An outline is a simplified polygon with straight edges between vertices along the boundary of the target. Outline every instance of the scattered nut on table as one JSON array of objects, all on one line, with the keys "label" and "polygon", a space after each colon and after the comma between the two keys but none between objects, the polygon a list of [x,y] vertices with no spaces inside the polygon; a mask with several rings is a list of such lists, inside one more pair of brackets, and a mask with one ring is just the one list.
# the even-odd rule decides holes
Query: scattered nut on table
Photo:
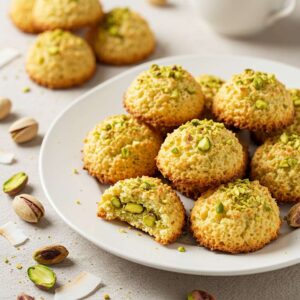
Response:
[{"label": "scattered nut on table", "polygon": [[162,6],[166,5],[167,4],[167,0],[147,0],[152,4]]},{"label": "scattered nut on table", "polygon": [[22,172],[20,172],[16,174],[3,183],[3,192],[9,194],[7,195],[13,196],[17,194],[22,191],[25,187],[28,181],[28,177],[26,173]]},{"label": "scattered nut on table", "polygon": [[52,265],[60,263],[67,257],[69,253],[67,249],[64,246],[60,245],[49,245],[51,246],[46,246],[38,249],[34,252],[33,256],[34,260],[38,262],[39,264],[48,265]]},{"label": "scattered nut on table", "polygon": [[0,120],[1,120],[8,116],[11,110],[12,104],[10,100],[9,99],[0,97]]},{"label": "scattered nut on table", "polygon": [[34,265],[36,266],[29,267],[27,271],[28,276],[31,281],[38,287],[42,289],[46,289],[46,290],[50,289],[54,287],[56,282],[56,275],[54,271],[48,267],[41,265]]},{"label": "scattered nut on table", "polygon": [[35,298],[23,293],[17,296],[17,300],[35,300]]},{"label": "scattered nut on table", "polygon": [[214,296],[211,295],[204,291],[200,290],[196,290],[192,291],[192,292],[188,294],[187,300],[216,300]]},{"label": "scattered nut on table", "polygon": [[15,197],[12,203],[15,213],[22,219],[27,222],[32,223],[37,223],[44,215],[45,211],[43,206],[39,200],[32,196],[27,194],[22,194]]},{"label": "scattered nut on table", "polygon": [[36,120],[32,118],[26,117],[21,119],[20,119],[13,123],[10,128],[9,131],[11,135],[11,136],[16,143],[24,143],[29,141],[33,139],[37,136],[38,132],[38,124]]},{"label": "scattered nut on table", "polygon": [[286,218],[287,222],[289,226],[295,228],[299,228],[300,226],[300,203],[298,203],[291,207],[291,208]]}]

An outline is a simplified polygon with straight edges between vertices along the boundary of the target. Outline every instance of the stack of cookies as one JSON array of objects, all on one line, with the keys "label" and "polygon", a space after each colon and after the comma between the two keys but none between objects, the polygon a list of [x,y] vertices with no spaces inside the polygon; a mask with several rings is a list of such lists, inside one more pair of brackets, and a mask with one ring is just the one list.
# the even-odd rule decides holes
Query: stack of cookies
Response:
[{"label": "stack of cookies", "polygon": [[[167,244],[176,240],[182,233],[185,223],[185,213],[180,198],[176,195],[175,190],[196,201],[189,219],[189,228],[198,242],[209,249],[232,253],[238,253],[256,251],[278,237],[281,221],[277,201],[300,201],[300,180],[297,174],[300,170],[300,139],[297,109],[300,105],[300,92],[296,90],[288,90],[273,74],[247,69],[226,81],[213,75],[205,75],[195,78],[186,70],[179,65],[167,66],[152,65],[149,69],[143,72],[133,81],[124,94],[124,106],[129,114],[110,117],[100,123],[89,133],[84,142],[83,153],[84,168],[103,184],[115,184],[103,194],[98,206],[98,216],[107,220],[119,219],[151,235],[160,243]],[[247,146],[241,144],[236,135],[237,131],[247,129],[255,139],[266,140],[256,151],[252,160],[248,179],[247,169],[249,161]]]},{"label": "stack of cookies", "polygon": [[[49,88],[67,88],[82,84],[88,80],[94,75],[96,68],[96,58],[103,63],[115,65],[120,65],[137,63],[151,55],[155,48],[155,37],[148,24],[139,14],[127,8],[116,8],[107,13],[103,12],[102,6],[98,0],[56,0],[52,1],[42,0],[12,0],[10,13],[12,21],[20,30],[30,33],[40,33],[28,53],[26,64],[26,69],[31,79],[39,84]],[[88,28],[85,40],[69,31],[81,28]]]}]

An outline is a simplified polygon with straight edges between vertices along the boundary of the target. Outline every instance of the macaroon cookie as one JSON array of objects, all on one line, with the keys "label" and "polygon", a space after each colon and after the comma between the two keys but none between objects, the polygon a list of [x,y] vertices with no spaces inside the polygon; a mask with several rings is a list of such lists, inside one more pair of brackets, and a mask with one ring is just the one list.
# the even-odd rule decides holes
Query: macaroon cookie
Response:
[{"label": "macaroon cookie", "polygon": [[35,2],[35,0],[14,0],[11,2],[10,11],[10,15],[11,19],[15,25],[17,27],[21,30],[28,33],[33,33],[37,32],[37,31],[34,25],[33,18],[33,9]]},{"label": "macaroon cookie", "polygon": [[224,124],[215,122],[211,120],[193,120],[181,126],[168,135],[161,147],[157,157],[157,165],[163,176],[170,180],[175,188],[187,196],[195,199],[203,192],[210,188],[243,176],[247,165],[247,154],[239,142],[234,133],[225,128]]},{"label": "macaroon cookie", "polygon": [[262,143],[268,138],[273,137],[279,135],[284,132],[295,133],[300,134],[300,90],[298,89],[292,89],[290,90],[289,91],[291,96],[294,104],[295,115],[293,123],[291,125],[279,130],[273,131],[269,133],[263,132],[257,132],[253,133],[254,137],[254,138],[257,142]]},{"label": "macaroon cookie", "polygon": [[31,79],[39,84],[49,88],[67,88],[82,84],[91,78],[95,72],[96,66],[95,58],[91,48],[83,39],[69,32],[58,29],[53,31],[48,31],[39,35],[27,54],[26,69]]},{"label": "macaroon cookie", "polygon": [[100,2],[97,0],[36,0],[33,11],[33,15],[35,27],[41,31],[59,29],[71,30],[88,26],[92,25],[100,21],[103,16],[102,8]]},{"label": "macaroon cookie", "polygon": [[259,180],[260,183],[268,188],[275,199],[279,201],[292,202],[296,202],[300,201],[300,134],[287,133],[285,132],[278,136],[273,138],[267,139],[267,141],[257,149],[251,162],[251,178],[254,179]]},{"label": "macaroon cookie", "polygon": [[235,75],[221,87],[214,99],[212,109],[213,113],[219,121],[223,122],[228,126],[233,126],[242,129],[247,129],[251,131],[261,131],[270,132],[282,128],[291,124],[294,118],[294,108],[292,99],[288,91],[282,83],[278,81],[274,74],[270,74],[249,69],[246,69],[240,74]]},{"label": "macaroon cookie", "polygon": [[146,20],[137,13],[127,8],[115,8],[104,15],[104,20],[89,31],[87,37],[94,50],[99,61],[109,64],[118,65],[123,65],[136,63],[148,57],[155,50],[155,37]]},{"label": "macaroon cookie", "polygon": [[153,176],[157,169],[155,162],[155,158],[159,150],[162,141],[161,137],[147,126],[141,123],[129,115],[117,115],[108,118],[99,123],[95,128],[90,131],[84,141],[83,154],[84,169],[88,171],[90,175],[96,177],[101,183],[112,184],[120,180],[144,175]]},{"label": "macaroon cookie", "polygon": [[150,69],[141,73],[132,83],[126,92],[124,98],[124,106],[128,112],[140,120],[161,131],[169,131],[194,118],[199,118],[204,108],[204,100],[200,85],[199,85],[191,74],[178,65],[166,66],[152,65]]},{"label": "macaroon cookie", "polygon": [[160,179],[144,176],[138,178],[128,179],[119,181],[113,186],[106,190],[102,196],[98,204],[98,216],[106,220],[113,220],[117,219],[127,223],[135,228],[139,229],[154,237],[156,241],[162,244],[169,244],[177,239],[182,233],[185,222],[185,210],[182,203],[176,193],[168,185],[163,183]]},{"label": "macaroon cookie", "polygon": [[281,223],[278,207],[267,188],[260,185],[258,181],[238,180],[208,191],[201,196],[195,203],[190,215],[191,230],[195,238],[201,246],[214,250],[231,253],[245,253],[255,251],[262,248],[271,241],[277,238]]},{"label": "macaroon cookie", "polygon": [[213,100],[215,96],[221,87],[225,82],[224,80],[216,76],[207,74],[204,74],[196,78],[196,81],[200,84],[205,101],[205,103],[204,101],[206,111],[211,111]]}]

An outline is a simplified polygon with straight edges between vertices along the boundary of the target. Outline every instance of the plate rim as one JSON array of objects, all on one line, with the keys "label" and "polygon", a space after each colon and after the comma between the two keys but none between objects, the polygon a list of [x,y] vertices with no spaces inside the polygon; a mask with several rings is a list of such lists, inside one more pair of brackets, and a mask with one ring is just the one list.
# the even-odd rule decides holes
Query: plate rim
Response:
[{"label": "plate rim", "polygon": [[47,144],[49,138],[53,129],[58,121],[63,117],[66,112],[78,103],[82,101],[90,95],[108,85],[136,71],[141,70],[153,64],[161,64],[172,63],[172,61],[177,60],[204,58],[235,59],[247,59],[251,60],[255,59],[261,63],[276,64],[279,66],[292,68],[296,71],[300,72],[300,68],[279,61],[258,57],[244,55],[196,54],[188,54],[184,55],[169,56],[145,62],[128,69],[113,77],[97,85],[81,95],[71,102],[61,111],[58,114],[51,123],[47,130],[42,142],[38,162],[38,172],[42,188],[48,201],[54,210],[58,215],[68,226],[95,245],[105,251],[123,259],[149,267],[161,270],[184,274],[214,276],[236,276],[256,274],[273,271],[294,265],[300,262],[300,256],[296,258],[276,264],[252,268],[241,270],[235,269],[227,271],[210,271],[192,270],[180,267],[162,265],[161,263],[153,262],[149,263],[130,255],[115,251],[114,249],[103,243],[91,236],[86,236],[84,230],[75,225],[68,219],[64,215],[52,200],[43,175],[43,164],[44,154]]}]

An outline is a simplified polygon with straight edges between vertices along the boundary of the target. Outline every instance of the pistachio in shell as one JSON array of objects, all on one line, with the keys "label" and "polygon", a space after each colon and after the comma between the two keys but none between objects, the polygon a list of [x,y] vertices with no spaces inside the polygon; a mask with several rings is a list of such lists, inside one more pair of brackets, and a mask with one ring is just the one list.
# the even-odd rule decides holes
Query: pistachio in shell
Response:
[{"label": "pistachio in shell", "polygon": [[34,252],[33,256],[34,260],[38,262],[39,264],[48,265],[52,265],[60,263],[67,257],[69,253],[67,249],[64,246],[60,245],[49,245],[51,246],[46,246],[38,249]]},{"label": "pistachio in shell", "polygon": [[36,120],[32,118],[25,117],[16,121],[16,122],[12,124],[9,130],[11,136],[16,143],[24,143],[29,141],[33,139],[37,136],[38,132],[38,124]]},{"label": "pistachio in shell", "polygon": [[39,265],[32,266],[28,268],[27,273],[30,280],[38,287],[42,289],[46,289],[46,290],[50,289],[54,287],[56,282],[56,275],[54,271],[48,267],[38,264]]},{"label": "pistachio in shell", "polygon": [[200,290],[196,290],[192,291],[192,292],[188,294],[187,299],[188,300],[215,300],[215,297],[211,295],[204,291]]},{"label": "pistachio in shell", "polygon": [[8,194],[11,196],[13,196],[17,194],[24,189],[28,181],[28,177],[26,173],[22,172],[20,172],[14,175],[6,181],[4,182],[3,187],[3,192]]},{"label": "pistachio in shell", "polygon": [[291,208],[286,218],[287,222],[289,226],[295,228],[299,228],[300,226],[300,203],[298,203],[291,207]]}]

